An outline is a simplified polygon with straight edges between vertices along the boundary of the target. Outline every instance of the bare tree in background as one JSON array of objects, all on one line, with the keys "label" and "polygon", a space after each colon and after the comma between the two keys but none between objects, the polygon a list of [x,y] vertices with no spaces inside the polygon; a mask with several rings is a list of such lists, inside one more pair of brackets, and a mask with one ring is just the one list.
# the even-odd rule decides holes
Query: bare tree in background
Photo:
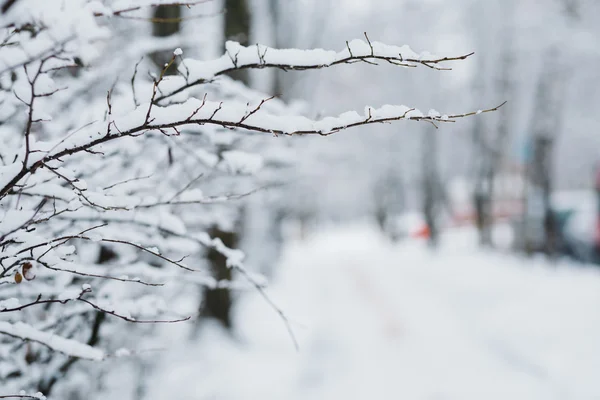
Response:
[{"label": "bare tree in background", "polygon": [[[328,27],[327,20],[331,17],[332,0],[303,1],[299,0],[268,0],[269,13],[271,18],[272,40],[273,46],[277,48],[287,48],[318,47],[322,45],[322,40]],[[291,75],[286,70],[275,70],[273,74],[272,93],[277,96],[287,101],[291,100],[296,93],[292,93],[294,84],[298,78]],[[298,18],[301,14],[307,16],[303,21]],[[308,85],[314,86],[314,82],[307,82]]]},{"label": "bare tree in background", "polygon": [[[248,45],[250,34],[250,13],[247,0],[225,0],[224,33],[225,40],[230,40],[238,42],[244,46]],[[225,328],[231,328],[231,308],[233,303],[230,289],[226,287],[216,287],[204,289],[200,309],[200,315],[213,318],[220,322]],[[230,248],[235,248],[240,244],[244,211],[242,207],[238,207],[237,214],[237,221],[232,227],[225,227],[215,224],[210,228],[208,232],[211,237],[220,239],[224,245]],[[214,278],[218,281],[230,281],[232,277],[232,270],[227,264],[227,258],[214,249],[210,249],[207,258]],[[227,74],[233,78],[240,81],[249,86],[249,77],[248,70],[239,69]],[[220,153],[229,150],[228,146],[221,146]]]},{"label": "bare tree in background", "polygon": [[[181,28],[182,10],[180,5],[168,4],[156,6],[153,12],[152,23],[152,35],[155,37],[168,37],[179,33]],[[158,51],[152,53],[151,57],[154,62],[160,69],[172,59],[172,51]],[[176,74],[177,70],[178,69],[173,66],[166,70],[166,74]]]},{"label": "bare tree in background", "polygon": [[422,206],[426,224],[429,231],[428,240],[430,247],[435,248],[439,243],[439,215],[443,191],[442,191],[438,168],[438,162],[439,156],[436,129],[433,125],[427,127],[423,135],[422,154]]},{"label": "bare tree in background", "polygon": [[[566,85],[566,77],[559,63],[559,50],[553,47],[547,50],[543,60],[543,67],[537,85],[530,128],[531,142],[533,149],[533,156],[528,167],[528,188],[526,200],[527,204],[526,210],[530,212],[536,207],[542,206],[543,212],[543,226],[544,238],[542,247],[547,256],[554,257],[558,249],[560,234],[552,205],[551,198],[553,187],[553,173],[552,160],[555,141],[560,131],[562,108],[564,104],[564,93]],[[531,249],[536,247],[530,236],[526,236],[525,249]]]},{"label": "bare tree in background", "polygon": [[[494,211],[495,182],[500,170],[505,148],[510,136],[510,130],[511,116],[509,107],[505,105],[499,112],[495,129],[488,127],[483,119],[478,119],[473,123],[472,138],[474,146],[475,172],[475,182],[473,196],[476,224],[479,234],[479,242],[481,246],[493,246],[492,230]],[[513,91],[512,77],[513,71],[512,66],[515,60],[512,47],[513,43],[512,9],[512,5],[508,3],[505,7],[509,13],[506,19],[502,34],[503,42],[503,48],[500,55],[499,70],[498,78],[492,86],[497,97],[503,99],[509,99]],[[485,83],[480,81],[476,84],[476,91],[482,95],[485,91]],[[480,80],[485,78],[480,74]]]},{"label": "bare tree in background", "polygon": [[570,18],[575,20],[580,18],[581,8],[580,0],[561,0],[565,14]]},{"label": "bare tree in background", "polygon": [[[237,42],[246,47],[250,42],[251,17],[248,0],[225,0],[224,29],[224,34],[225,40],[229,40]],[[232,78],[240,81],[249,86],[249,76],[247,70],[238,70],[229,74]]]},{"label": "bare tree in background", "polygon": [[[269,10],[271,14],[272,22],[273,45],[277,48],[282,48],[291,47],[291,35],[293,31],[289,26],[285,26],[286,20],[291,2],[283,2],[276,0],[269,0]],[[286,71],[274,71],[272,90],[274,94],[283,98],[289,95],[284,83]]]},{"label": "bare tree in background", "polygon": [[405,201],[404,197],[405,193],[404,183],[401,176],[400,172],[394,168],[399,166],[393,165],[384,172],[374,184],[373,197],[375,219],[380,230],[392,240],[396,240],[398,237],[397,227],[393,226],[393,216],[400,214],[404,208]]}]

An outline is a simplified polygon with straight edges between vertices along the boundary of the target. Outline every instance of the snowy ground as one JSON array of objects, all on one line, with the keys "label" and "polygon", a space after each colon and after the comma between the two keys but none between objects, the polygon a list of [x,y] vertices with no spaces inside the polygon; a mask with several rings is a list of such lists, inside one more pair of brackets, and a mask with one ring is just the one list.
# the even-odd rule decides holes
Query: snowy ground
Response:
[{"label": "snowy ground", "polygon": [[564,264],[550,266],[540,259],[523,259],[504,254],[483,254],[476,250],[472,233],[464,231],[449,232],[443,248],[435,254],[428,253],[421,243],[414,241],[391,245],[368,227],[356,226],[324,232],[305,241],[290,244],[269,292],[293,320],[293,328],[300,342],[300,351],[296,352],[281,320],[256,293],[245,294],[236,313],[237,336],[233,340],[215,326],[205,326],[196,344],[186,344],[166,357],[163,367],[153,378],[148,392],[152,399],[383,399],[600,399],[600,270]]}]

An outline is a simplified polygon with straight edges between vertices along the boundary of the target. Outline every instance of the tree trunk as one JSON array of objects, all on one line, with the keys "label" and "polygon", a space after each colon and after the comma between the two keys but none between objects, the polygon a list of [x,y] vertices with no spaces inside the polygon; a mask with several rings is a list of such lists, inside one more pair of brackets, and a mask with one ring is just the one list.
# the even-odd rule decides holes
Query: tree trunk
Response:
[{"label": "tree trunk", "polygon": [[[250,15],[247,0],[225,0],[224,34],[225,40],[234,40],[243,45],[248,45],[250,33]],[[230,290],[226,288],[204,289],[202,302],[200,306],[200,315],[214,318],[227,328],[231,328],[231,315],[232,299]],[[241,241],[241,221],[243,221],[243,210],[239,208],[238,221],[231,231],[224,230],[215,225],[209,231],[210,237],[220,239],[228,248],[236,248]],[[226,264],[226,257],[211,248],[207,257],[214,278],[218,280],[232,280],[231,270]],[[247,70],[232,71],[229,76],[248,85],[249,77]]]},{"label": "tree trunk", "polygon": [[[224,33],[225,40],[235,41],[244,46],[249,45],[250,35],[250,15],[248,3],[248,0],[225,0],[225,10]],[[248,70],[238,70],[227,74],[233,79],[238,80],[249,86],[249,77]],[[230,56],[235,57],[235,53]]]},{"label": "tree trunk", "polygon": [[[167,37],[178,33],[181,28],[181,7],[176,5],[163,5],[155,7],[153,15],[152,35],[155,37]],[[172,51],[160,51],[150,54],[151,58],[156,65],[162,69],[166,63],[170,61],[172,57]],[[175,61],[165,73],[169,75],[174,75],[177,71],[177,64]]]},{"label": "tree trunk", "polygon": [[[231,310],[232,302],[231,293],[228,288],[216,288],[212,289],[206,289],[204,292],[203,301],[200,308],[200,315],[206,317],[214,318],[227,328],[231,328]],[[230,281],[232,277],[232,271],[226,264],[226,257],[214,249],[210,249],[207,255],[207,259],[209,262],[213,276],[218,281]],[[216,224],[208,232],[211,237],[220,239],[224,245],[230,248],[234,248],[238,246],[239,242],[239,232],[222,230]]]},{"label": "tree trunk", "polygon": [[555,257],[557,253],[559,234],[551,201],[552,187],[552,179],[551,162],[553,146],[553,139],[541,136],[536,138],[535,148],[536,154],[534,159],[536,163],[535,169],[538,176],[537,177],[541,190],[543,209],[543,226],[545,237],[543,249],[547,256],[551,258]]},{"label": "tree trunk", "polygon": [[[64,377],[78,360],[80,359],[71,357],[69,358],[54,371],[54,373],[41,379],[36,389],[43,394],[51,395],[53,388],[60,379]],[[100,337],[100,329],[106,318],[106,314],[101,311],[94,311],[94,318],[88,339],[86,344],[89,346],[95,346],[98,344]],[[101,245],[99,250],[98,259],[98,264],[105,264],[115,259],[119,256],[109,247]],[[75,392],[70,395],[74,398],[80,398],[78,392]],[[32,356],[37,357],[37,355]]]},{"label": "tree trunk", "polygon": [[[483,122],[480,118],[475,121],[473,132],[477,162],[476,182],[473,200],[476,214],[476,223],[479,234],[479,242],[481,246],[493,246],[492,231],[494,220],[495,182],[501,167],[504,149],[510,133],[510,105],[506,104],[497,112],[498,120],[495,130],[485,128]],[[513,34],[512,15],[508,14],[506,24],[502,31],[502,36],[505,46],[501,54],[499,77],[494,86],[494,91],[501,100],[508,100],[513,92],[512,79],[513,51],[511,47]],[[485,84],[479,81],[478,91],[483,92]],[[505,8],[512,13],[512,7],[509,3]],[[490,137],[487,136],[488,131],[494,134]]]},{"label": "tree trunk", "polygon": [[437,140],[435,128],[429,127],[423,136],[424,142],[422,148],[423,192],[422,190],[423,210],[425,219],[429,232],[428,243],[431,248],[437,247],[439,239],[438,215],[440,199],[440,185],[437,167],[438,152],[437,147]]},{"label": "tree trunk", "polygon": [[490,191],[484,190],[476,187],[474,195],[474,206],[475,210],[476,226],[479,233],[479,245],[483,247],[488,246],[492,246],[491,229],[491,212],[490,210],[492,206],[490,195],[491,195]]},{"label": "tree trunk", "polygon": [[[543,251],[551,258],[555,257],[559,248],[561,237],[552,207],[551,198],[553,187],[552,155],[555,139],[560,129],[560,118],[564,101],[564,94],[566,77],[557,61],[561,59],[557,48],[550,48],[545,55],[544,66],[541,73],[537,87],[531,126],[533,151],[533,158],[529,169],[530,173],[529,178],[533,193],[537,193],[538,201],[543,207],[542,227],[544,234],[543,242],[541,246]],[[528,203],[537,199],[527,198]],[[525,220],[530,218],[526,215]]]}]

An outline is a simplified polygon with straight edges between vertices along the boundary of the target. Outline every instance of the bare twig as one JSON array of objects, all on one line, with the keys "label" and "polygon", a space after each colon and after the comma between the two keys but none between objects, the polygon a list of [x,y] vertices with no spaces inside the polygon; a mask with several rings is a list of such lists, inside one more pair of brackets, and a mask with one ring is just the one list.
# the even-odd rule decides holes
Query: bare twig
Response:
[{"label": "bare twig", "polygon": [[246,269],[240,266],[234,266],[234,268],[242,274],[254,287],[263,298],[269,305],[279,316],[282,320],[289,334],[294,346],[297,351],[299,351],[299,344],[292,328],[288,317],[283,311],[267,294],[264,288],[250,275]]}]

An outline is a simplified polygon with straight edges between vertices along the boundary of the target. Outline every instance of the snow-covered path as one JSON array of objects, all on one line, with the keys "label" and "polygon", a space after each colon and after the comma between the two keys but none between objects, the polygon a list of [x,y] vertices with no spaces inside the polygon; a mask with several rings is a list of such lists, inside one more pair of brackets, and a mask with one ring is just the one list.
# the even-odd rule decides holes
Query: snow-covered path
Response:
[{"label": "snow-covered path", "polygon": [[207,328],[198,344],[171,357],[160,380],[165,396],[174,386],[182,399],[369,399],[600,399],[600,270],[565,265],[549,266],[542,260],[522,259],[507,255],[479,253],[472,247],[469,233],[456,232],[446,239],[447,245],[436,254],[428,253],[419,242],[390,245],[369,228],[355,227],[326,233],[290,246],[269,292],[290,317],[301,346],[300,352],[296,353],[281,321],[257,294],[248,294],[236,312],[237,340],[228,339],[216,328]]}]

